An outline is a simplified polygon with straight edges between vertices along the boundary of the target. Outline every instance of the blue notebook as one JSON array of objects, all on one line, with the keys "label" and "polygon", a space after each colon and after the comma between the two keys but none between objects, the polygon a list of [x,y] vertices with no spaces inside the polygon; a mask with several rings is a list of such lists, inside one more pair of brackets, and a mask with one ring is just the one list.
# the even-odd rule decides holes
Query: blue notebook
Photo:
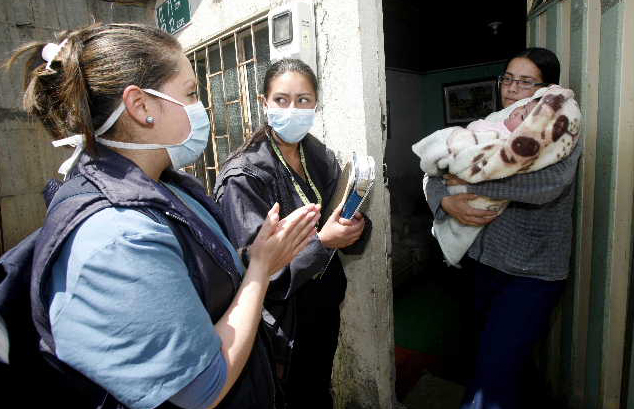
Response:
[{"label": "blue notebook", "polygon": [[[353,152],[350,160],[346,161],[342,167],[342,172],[337,184],[334,194],[324,214],[331,215],[334,210],[341,204],[343,205],[341,216],[350,220],[361,207],[367,197],[373,185],[375,177],[375,164],[374,160],[371,156],[359,155]],[[320,278],[326,270],[336,250],[333,250],[328,261],[321,272],[315,275]]]}]

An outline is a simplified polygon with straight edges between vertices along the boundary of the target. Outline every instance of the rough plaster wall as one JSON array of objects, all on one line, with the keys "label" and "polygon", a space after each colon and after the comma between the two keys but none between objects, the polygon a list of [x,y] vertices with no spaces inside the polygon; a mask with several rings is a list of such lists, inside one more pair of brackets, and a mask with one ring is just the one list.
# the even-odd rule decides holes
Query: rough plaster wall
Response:
[{"label": "rough plaster wall", "polygon": [[[383,42],[382,5],[380,0],[315,0],[318,75],[320,82],[320,102],[313,134],[324,141],[331,149],[345,153],[353,151],[374,156],[377,166],[376,184],[366,209],[373,222],[373,237],[363,257],[347,257],[343,262],[349,280],[347,294],[342,311],[342,329],[333,377],[338,408],[389,408],[393,406],[394,387],[392,289],[389,255],[389,198],[383,183],[382,165],[385,142],[381,126],[381,116],[385,106],[385,76]],[[272,8],[290,1],[248,0],[234,1],[204,0],[192,8],[192,23],[176,35],[184,47],[188,48],[227,30],[254,16],[260,15]]]},{"label": "rough plaster wall", "polygon": [[[62,160],[71,152],[52,147],[39,122],[29,119],[21,109],[22,89],[22,72],[18,67],[8,73],[3,73],[0,79],[0,224],[2,228],[0,253],[9,248],[41,224],[45,211],[40,193],[47,179],[57,176],[56,171]],[[33,40],[52,40],[54,33],[60,30],[74,28],[89,23],[92,16],[101,21],[147,21],[147,10],[139,7],[118,5],[97,0],[24,0],[20,1],[0,1],[0,59],[4,61],[13,49],[26,42]]]},{"label": "rough plaster wall", "polygon": [[334,370],[334,383],[338,408],[393,408],[394,391],[392,286],[389,255],[389,195],[383,184],[383,157],[386,134],[382,131],[381,116],[385,111],[385,70],[383,40],[382,3],[378,0],[339,1],[335,0],[316,0],[316,15],[319,76],[322,88],[323,139],[332,149],[348,152],[352,150],[373,156],[377,166],[376,182],[367,210],[373,221],[373,237],[362,258],[345,257],[344,265],[348,279],[347,296],[342,308],[342,327],[338,352]]}]

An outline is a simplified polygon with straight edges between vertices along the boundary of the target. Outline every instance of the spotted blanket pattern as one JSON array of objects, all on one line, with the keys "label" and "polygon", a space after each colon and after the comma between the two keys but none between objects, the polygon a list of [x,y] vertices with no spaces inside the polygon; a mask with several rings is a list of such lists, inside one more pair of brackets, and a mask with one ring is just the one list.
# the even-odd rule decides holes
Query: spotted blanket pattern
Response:
[{"label": "spotted blanket pattern", "polygon": [[[581,115],[572,90],[553,85],[539,90],[532,97],[519,101],[503,110],[488,116],[487,120],[502,121],[516,108],[538,98],[539,102],[523,122],[507,137],[501,136],[495,131],[473,131],[460,127],[445,128],[435,132],[413,145],[412,150],[420,159],[421,170],[431,175],[452,174],[469,183],[476,183],[489,180],[499,179],[521,173],[533,172],[555,163],[568,156],[574,148],[578,140]],[[435,220],[432,231],[440,244],[448,264],[457,265],[479,232],[482,228],[463,225],[451,217],[446,220]],[[503,198],[480,197],[469,202],[472,207],[502,212],[509,202]],[[463,185],[449,187],[449,191],[452,195],[467,191]]]}]

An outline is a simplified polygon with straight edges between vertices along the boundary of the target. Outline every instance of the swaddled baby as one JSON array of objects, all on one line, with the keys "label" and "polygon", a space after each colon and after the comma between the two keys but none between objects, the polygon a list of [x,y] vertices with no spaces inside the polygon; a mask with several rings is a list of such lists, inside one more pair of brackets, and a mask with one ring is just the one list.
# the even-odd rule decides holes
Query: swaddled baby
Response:
[{"label": "swaddled baby", "polygon": [[[503,178],[520,173],[532,172],[553,164],[568,156],[578,141],[580,112],[572,91],[555,85],[537,91],[532,98],[519,101],[501,111],[491,114],[484,120],[474,121],[465,128],[459,127],[446,128],[437,131],[413,145],[412,149],[420,158],[421,169],[429,175],[439,176],[449,173],[469,183],[474,183]],[[462,224],[452,217],[441,220],[435,220],[432,232],[439,242],[448,264],[456,266],[482,228]],[[503,199],[497,200],[481,196],[468,202],[471,207],[501,212],[509,202]],[[466,193],[466,185],[447,186],[450,194]]]},{"label": "swaddled baby", "polygon": [[485,119],[476,120],[468,124],[466,128],[469,130],[476,132],[481,131],[493,131],[498,132],[500,138],[505,139],[510,136],[513,131],[521,124],[535,107],[539,101],[539,97],[532,100],[525,105],[516,107],[508,117],[502,122]]},{"label": "swaddled baby", "polygon": [[[504,121],[495,121],[487,119],[480,119],[472,122],[467,125],[466,129],[473,132],[479,132],[475,135],[482,135],[481,132],[491,131],[496,132],[495,139],[504,140],[511,136],[511,133],[527,118],[530,113],[537,105],[540,98],[536,98],[521,106],[516,107]],[[501,212],[507,205],[507,200],[497,200],[489,198],[483,198],[481,199],[475,199],[470,204],[474,207],[486,210]],[[455,194],[464,192],[464,188],[460,186],[448,186],[449,193]]]}]

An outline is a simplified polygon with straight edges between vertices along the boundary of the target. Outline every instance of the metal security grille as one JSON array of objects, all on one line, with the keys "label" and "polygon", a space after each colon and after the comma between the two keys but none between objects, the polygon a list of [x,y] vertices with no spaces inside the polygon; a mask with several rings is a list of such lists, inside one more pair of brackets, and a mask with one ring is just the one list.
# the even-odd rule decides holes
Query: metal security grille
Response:
[{"label": "metal security grille", "polygon": [[195,164],[183,169],[201,180],[205,186],[208,194],[212,192],[217,174],[230,153],[240,146],[262,123],[263,115],[260,100],[258,96],[266,69],[270,59],[269,54],[268,31],[266,15],[202,44],[187,52],[197,77],[198,95],[209,115],[211,126],[211,133],[209,143],[202,156]]}]

